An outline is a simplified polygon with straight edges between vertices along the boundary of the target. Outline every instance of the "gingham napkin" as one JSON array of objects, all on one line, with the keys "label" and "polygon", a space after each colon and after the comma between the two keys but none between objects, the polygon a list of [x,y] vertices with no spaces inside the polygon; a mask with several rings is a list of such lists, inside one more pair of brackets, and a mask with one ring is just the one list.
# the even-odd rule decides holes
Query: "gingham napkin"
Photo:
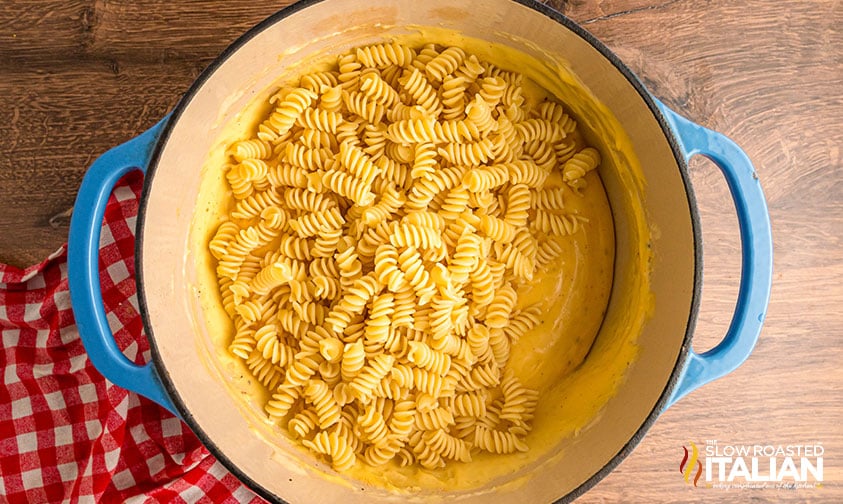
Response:
[{"label": "gingham napkin", "polygon": [[[158,502],[175,503],[263,502],[213,458],[187,426],[159,405],[110,383],[93,367],[80,340],[71,309],[67,277],[66,246],[39,264],[23,270],[0,264],[0,334],[2,338],[1,366],[4,386],[0,389],[0,502]],[[100,270],[105,308],[117,342],[126,355],[139,364],[151,358],[138,309],[134,273],[134,230],[143,177],[137,172],[124,176],[108,202],[100,247]]]}]

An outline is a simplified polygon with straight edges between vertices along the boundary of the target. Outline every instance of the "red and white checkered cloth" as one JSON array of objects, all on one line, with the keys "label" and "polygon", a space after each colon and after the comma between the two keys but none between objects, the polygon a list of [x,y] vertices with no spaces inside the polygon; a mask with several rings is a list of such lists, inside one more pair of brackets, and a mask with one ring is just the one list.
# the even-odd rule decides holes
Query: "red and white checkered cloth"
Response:
[{"label": "red and white checkered cloth", "polygon": [[[192,503],[263,502],[211,456],[185,424],[157,404],[110,383],[93,367],[80,340],[71,309],[67,277],[66,246],[41,263],[24,270],[0,264],[0,335],[2,339],[1,365],[4,385],[0,390],[0,502],[187,502]],[[136,171],[123,178],[108,202],[100,247],[100,271],[105,308],[118,345],[131,360],[144,364],[151,356],[139,313],[134,278],[134,230],[143,178]]]}]

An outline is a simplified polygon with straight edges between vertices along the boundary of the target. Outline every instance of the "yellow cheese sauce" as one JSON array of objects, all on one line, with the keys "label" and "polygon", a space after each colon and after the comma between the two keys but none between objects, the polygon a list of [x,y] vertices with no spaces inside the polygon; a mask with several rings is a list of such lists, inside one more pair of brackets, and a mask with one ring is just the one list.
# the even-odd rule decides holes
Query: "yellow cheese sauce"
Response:
[{"label": "yellow cheese sauce", "polygon": [[[638,198],[641,183],[640,172],[628,139],[609,111],[602,108],[561,62],[545,63],[510,49],[438,29],[420,28],[397,39],[414,47],[427,42],[458,46],[505,69],[520,72],[532,79],[525,92],[535,95],[542,87],[558,97],[577,120],[589,144],[597,146],[603,157],[600,173],[612,172],[630,192],[611,204],[597,172],[586,175],[587,185],[580,196],[568,190],[565,207],[588,218],[582,229],[565,239],[562,253],[557,260],[537,272],[532,283],[520,289],[519,307],[542,302],[542,321],[513,347],[509,365],[525,386],[539,390],[540,398],[531,433],[525,438],[530,451],[506,455],[476,454],[470,463],[450,462],[445,469],[400,468],[396,462],[372,469],[361,462],[342,476],[323,464],[313,465],[313,456],[301,448],[302,470],[349,486],[354,479],[410,497],[422,490],[493,492],[496,485],[527,484],[529,470],[557,456],[559,444],[592,422],[623,380],[624,372],[636,356],[635,339],[651,308],[647,270],[649,262],[645,217]],[[225,148],[233,141],[249,137],[267,112],[266,98],[277,86],[260,94],[223,129],[203,168],[199,200],[191,234],[190,255],[196,269],[197,290],[211,343],[209,367],[232,394],[242,397],[242,410],[259,436],[271,444],[290,435],[267,419],[261,407],[269,397],[241,360],[230,355],[227,348],[233,336],[233,325],[221,305],[213,259],[206,246],[233,203],[222,170],[226,160]],[[628,213],[630,240],[617,252],[611,207]],[[612,287],[625,289],[613,317],[605,318]],[[616,252],[629,262],[622,277],[614,277]],[[301,68],[277,83],[284,84],[292,77],[317,68]]]}]

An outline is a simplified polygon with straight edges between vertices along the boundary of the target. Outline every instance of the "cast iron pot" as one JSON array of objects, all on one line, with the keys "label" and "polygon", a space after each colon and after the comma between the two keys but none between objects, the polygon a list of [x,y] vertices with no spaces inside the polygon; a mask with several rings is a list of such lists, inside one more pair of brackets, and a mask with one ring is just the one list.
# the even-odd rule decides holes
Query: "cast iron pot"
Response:
[{"label": "cast iron pot", "polygon": [[[196,207],[201,168],[220,128],[256,94],[265,91],[282,71],[315,51],[374,42],[416,26],[426,26],[512,47],[536,59],[559,58],[589,93],[571,106],[583,128],[597,127],[587,119],[607,109],[631,146],[629,159],[614,151],[612,134],[595,139],[606,155],[600,172],[611,203],[616,235],[615,278],[608,311],[595,347],[631,337],[639,350],[635,361],[625,369],[617,390],[586,428],[557,445],[538,463],[470,492],[419,493],[416,497],[465,501],[524,502],[571,501],[593,486],[627,456],[663,410],[692,390],[735,369],[750,355],[759,334],[769,299],[772,262],[771,230],[764,195],[749,159],[731,140],[682,118],[655,99],[625,65],[589,33],[559,13],[530,0],[453,1],[313,0],[294,4],[257,25],[229,47],[200,76],[170,115],[141,135],[103,154],[86,173],[77,197],[69,237],[69,285],[79,333],[94,365],[110,381],[158,402],[185,421],[222,463],[266,500],[281,502],[401,502],[409,498],[362,484],[342,484],[313,475],[331,470],[265,438],[208,360],[209,331],[196,301],[194,255],[188,241]],[[736,206],[742,245],[742,271],[736,308],[725,338],[713,349],[700,355],[690,349],[701,289],[702,254],[699,221],[686,162],[697,153],[711,159],[725,176]],[[97,258],[104,207],[112,188],[122,175],[137,168],[146,174],[137,227],[136,256],[138,298],[153,356],[151,363],[140,367],[127,360],[116,346],[102,305]],[[652,308],[633,335],[607,335],[632,305],[629,296],[644,284],[648,289]],[[619,167],[626,163],[641,166],[637,179]],[[646,219],[643,227],[630,216],[637,208]]]}]

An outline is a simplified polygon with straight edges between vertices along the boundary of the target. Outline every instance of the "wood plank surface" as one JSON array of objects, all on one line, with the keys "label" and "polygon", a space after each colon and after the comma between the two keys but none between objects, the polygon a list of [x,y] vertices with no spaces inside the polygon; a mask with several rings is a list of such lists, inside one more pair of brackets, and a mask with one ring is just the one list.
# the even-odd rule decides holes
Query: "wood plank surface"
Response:
[{"label": "wood plank surface", "polygon": [[[765,327],[755,352],[744,365],[727,377],[701,388],[665,412],[629,458],[580,500],[591,502],[843,502],[843,238],[843,91],[843,1],[768,0],[552,0],[545,2],[573,18],[615,51],[656,95],[690,119],[732,137],[752,158],[767,196],[774,233],[774,288]],[[70,208],[86,167],[102,152],[142,132],[170,110],[204,67],[246,29],[290,2],[228,0],[166,1],[89,0],[0,2],[0,261],[22,266],[39,261],[67,240],[67,218],[50,219]],[[765,490],[698,488],[686,484],[678,470],[684,446],[715,439],[722,444],[762,444],[821,443],[826,450],[823,488]],[[694,345],[700,352],[716,344],[729,325],[740,276],[740,246],[733,204],[722,176],[710,162],[695,158],[690,166],[702,220],[705,268],[703,298]]]}]

